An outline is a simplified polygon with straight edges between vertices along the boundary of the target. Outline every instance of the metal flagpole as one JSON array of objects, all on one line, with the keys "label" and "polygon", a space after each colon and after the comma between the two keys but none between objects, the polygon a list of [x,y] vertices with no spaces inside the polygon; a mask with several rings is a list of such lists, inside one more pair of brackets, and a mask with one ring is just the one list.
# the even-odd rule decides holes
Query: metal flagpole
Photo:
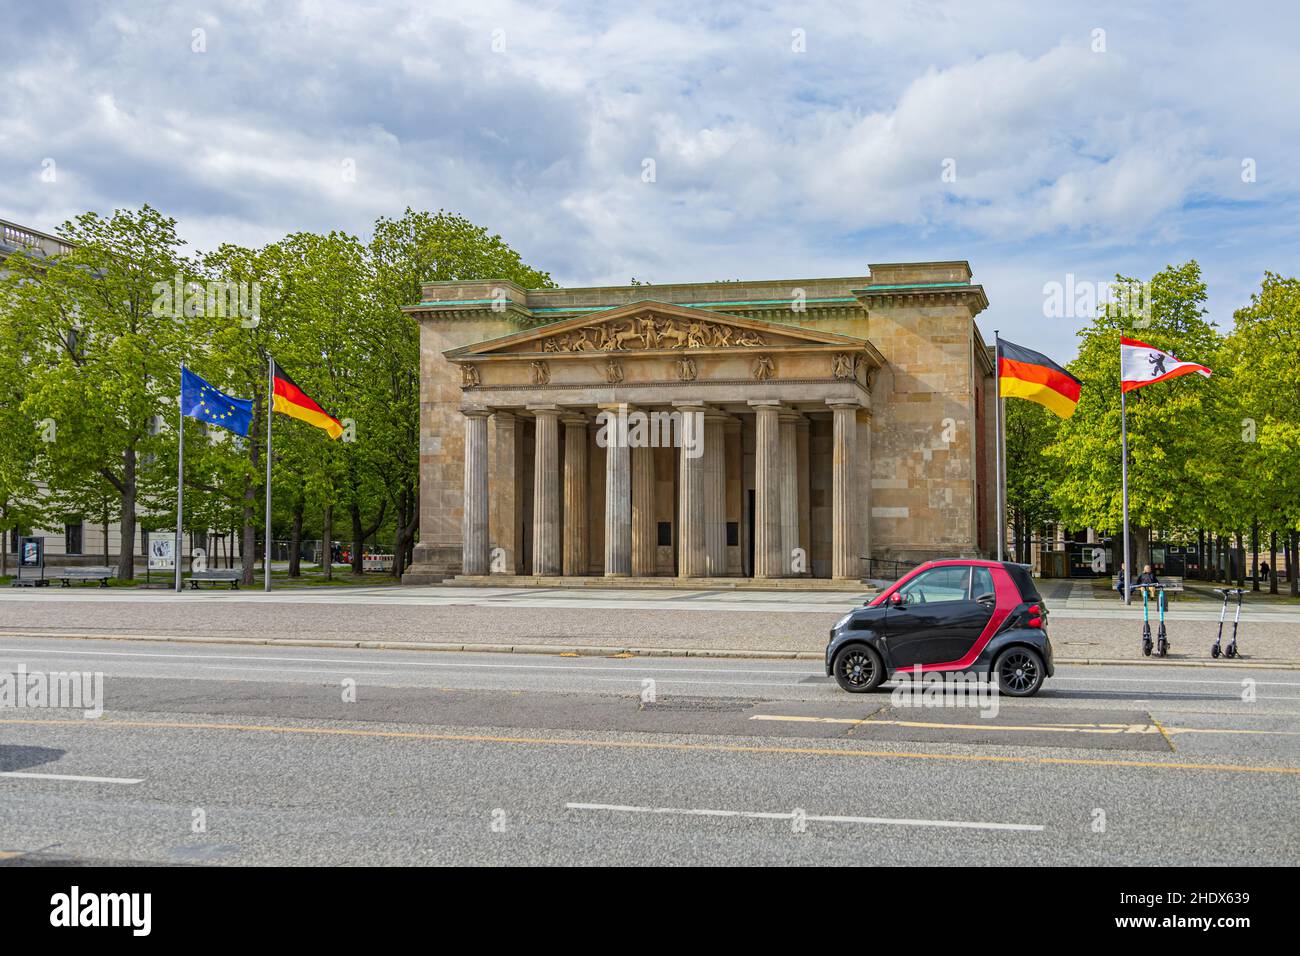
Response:
[{"label": "metal flagpole", "polygon": [[1124,601],[1126,605],[1131,603],[1131,584],[1129,521],[1127,436],[1126,427],[1126,393],[1121,379],[1121,435],[1122,457],[1122,499],[1123,521],[1123,556],[1122,569]]},{"label": "metal flagpole", "polygon": [[181,556],[182,542],[184,455],[184,429],[183,384],[181,392],[178,396],[178,481],[176,526],[174,546],[174,586],[177,593],[182,592],[182,577]]},{"label": "metal flagpole", "polygon": [[997,559],[1000,563],[1004,559],[1005,533],[1003,508],[1004,502],[1003,447],[1002,398],[1000,392],[1000,339],[998,330],[995,330],[995,398],[996,442],[995,454],[996,464],[996,491]]},{"label": "metal flagpole", "polygon": [[271,507],[272,491],[271,487],[272,473],[272,434],[274,375],[275,362],[268,353],[267,431],[266,456],[266,489],[265,522],[264,581],[264,590],[269,593],[271,589]]}]

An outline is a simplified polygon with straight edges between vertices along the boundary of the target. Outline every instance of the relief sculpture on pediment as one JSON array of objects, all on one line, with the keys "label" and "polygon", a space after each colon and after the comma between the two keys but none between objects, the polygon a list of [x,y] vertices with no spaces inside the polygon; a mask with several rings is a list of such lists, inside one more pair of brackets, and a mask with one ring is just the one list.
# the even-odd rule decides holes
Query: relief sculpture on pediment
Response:
[{"label": "relief sculpture on pediment", "polygon": [[648,313],[623,321],[597,326],[586,326],[542,339],[541,351],[551,353],[561,353],[655,349],[688,349],[728,347],[759,347],[767,344],[762,334],[754,330],[701,320],[683,320],[657,317]]}]

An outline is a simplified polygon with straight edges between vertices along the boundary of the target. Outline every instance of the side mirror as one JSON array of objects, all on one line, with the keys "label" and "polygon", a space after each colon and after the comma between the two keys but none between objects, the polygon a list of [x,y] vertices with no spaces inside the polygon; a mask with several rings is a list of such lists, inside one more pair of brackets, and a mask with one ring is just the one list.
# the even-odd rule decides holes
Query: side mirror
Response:
[{"label": "side mirror", "polygon": [[889,595],[888,601],[890,605],[898,607],[903,605],[904,603],[903,597],[901,593],[896,591]]}]

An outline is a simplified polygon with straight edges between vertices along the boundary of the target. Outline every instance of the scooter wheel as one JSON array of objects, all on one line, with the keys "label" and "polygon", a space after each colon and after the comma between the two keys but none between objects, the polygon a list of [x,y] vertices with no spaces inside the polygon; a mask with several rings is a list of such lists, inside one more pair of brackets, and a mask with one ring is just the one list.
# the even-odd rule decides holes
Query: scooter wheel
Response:
[{"label": "scooter wheel", "polygon": [[1211,653],[1212,658],[1218,658],[1221,652],[1220,648],[1217,644],[1212,646]]},{"label": "scooter wheel", "polygon": [[1142,646],[1142,652],[1144,656],[1150,656],[1152,651],[1152,643],[1148,640],[1144,640]]},{"label": "scooter wheel", "polygon": [[1158,642],[1157,651],[1157,656],[1162,657],[1166,657],[1168,650],[1168,642],[1162,639]]},{"label": "scooter wheel", "polygon": [[1235,647],[1230,646],[1227,650],[1226,655],[1229,658],[1233,658],[1237,657],[1237,652]]}]

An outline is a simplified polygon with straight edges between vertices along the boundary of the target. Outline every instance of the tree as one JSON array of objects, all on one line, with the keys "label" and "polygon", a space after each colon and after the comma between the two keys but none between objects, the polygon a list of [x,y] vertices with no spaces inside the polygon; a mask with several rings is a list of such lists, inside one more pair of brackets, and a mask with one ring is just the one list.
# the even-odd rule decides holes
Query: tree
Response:
[{"label": "tree", "polygon": [[179,303],[159,295],[187,280],[192,268],[181,256],[174,221],[146,205],[137,212],[119,209],[106,219],[89,212],[63,224],[58,232],[72,250],[52,259],[15,254],[7,262],[6,292],[30,336],[27,346],[28,389],[21,408],[29,418],[53,422],[55,439],[42,443],[40,460],[48,483],[55,488],[85,485],[92,475],[101,476],[118,493],[121,534],[116,576],[127,581],[134,577],[134,552],[138,510],[160,476],[158,423],[166,407],[173,403],[185,330]]},{"label": "tree", "polygon": [[[1074,417],[1063,421],[1046,453],[1057,464],[1058,478],[1052,489],[1052,499],[1066,524],[1116,533],[1122,529],[1119,353],[1121,335],[1137,337],[1155,347],[1212,366],[1221,342],[1205,311],[1206,288],[1195,260],[1157,272],[1150,282],[1150,320],[1135,328],[1133,318],[1111,304],[1081,331],[1080,353],[1069,368],[1083,383],[1081,399]],[[1215,484],[1221,444],[1232,421],[1224,380],[1217,376],[1208,381],[1196,375],[1179,378],[1128,393],[1130,523],[1137,549],[1129,558],[1138,566],[1148,561],[1151,530],[1201,526],[1213,508],[1224,521],[1231,492]],[[1118,282],[1132,285],[1133,279],[1120,276]]]},{"label": "tree", "polygon": [[1050,490],[1055,479],[1055,463],[1044,454],[1055,438],[1060,419],[1043,406],[1024,400],[1014,399],[1005,402],[1004,430],[1005,434],[1006,486],[1008,516],[1015,531],[1016,561],[1028,561],[1026,542],[1034,530],[1058,518],[1059,514]]},{"label": "tree", "polygon": [[1271,273],[1266,273],[1259,292],[1252,295],[1251,305],[1235,311],[1233,330],[1224,346],[1225,361],[1231,364],[1238,412],[1238,439],[1232,450],[1233,472],[1246,480],[1238,483],[1251,489],[1255,515],[1263,518],[1269,529],[1285,530],[1292,563],[1289,572],[1292,595],[1300,593],[1294,566],[1300,516],[1300,375],[1300,280]]},{"label": "tree", "polygon": [[361,441],[373,441],[377,473],[393,508],[396,522],[394,576],[399,578],[410,561],[419,519],[419,334],[417,325],[402,312],[403,307],[421,301],[423,282],[459,279],[508,279],[527,289],[554,286],[548,273],[531,268],[500,238],[458,216],[447,213],[413,212],[409,207],[400,219],[381,218],[376,221],[370,249],[374,277],[376,306],[373,323],[359,330],[369,362],[367,380],[375,387],[367,393],[373,412]]}]

